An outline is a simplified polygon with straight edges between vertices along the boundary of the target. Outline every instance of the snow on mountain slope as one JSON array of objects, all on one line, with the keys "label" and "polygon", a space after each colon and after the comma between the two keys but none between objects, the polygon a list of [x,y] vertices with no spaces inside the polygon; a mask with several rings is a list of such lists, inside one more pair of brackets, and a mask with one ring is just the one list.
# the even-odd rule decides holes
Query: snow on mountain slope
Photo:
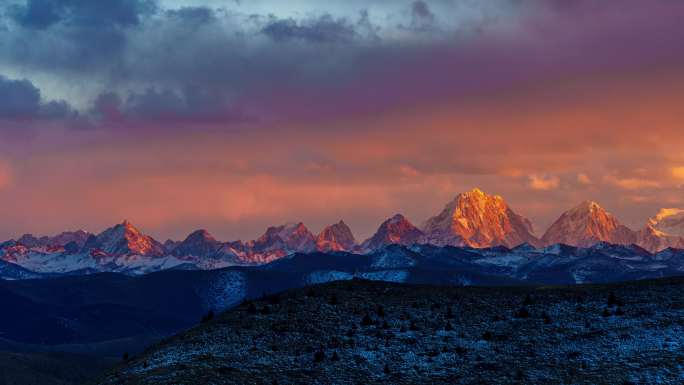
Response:
[{"label": "snow on mountain slope", "polygon": [[274,227],[269,227],[263,235],[255,240],[247,242],[245,246],[249,251],[246,255],[247,260],[244,262],[261,263],[266,263],[292,253],[297,252],[310,252],[315,250],[315,237],[302,222],[294,224],[290,224]]},{"label": "snow on mountain slope", "polygon": [[669,248],[684,248],[684,209],[668,208],[670,209],[661,209],[659,213],[653,217],[649,219],[645,227],[637,232],[637,244],[646,249],[652,252],[657,252]]},{"label": "snow on mountain slope", "polygon": [[[168,240],[163,245],[140,231],[127,220],[96,235],[81,231],[66,232],[52,237],[36,237],[29,234],[0,244],[0,259],[35,273],[82,274],[107,271],[139,274],[168,269],[194,269],[209,270],[235,266],[256,266],[273,262],[298,253],[307,254],[318,252],[312,259],[299,258],[305,271],[309,264],[324,266],[319,260],[334,261],[343,266],[364,262],[363,269],[410,269],[419,266],[482,270],[484,274],[506,275],[539,261],[544,269],[589,256],[636,262],[667,260],[667,269],[684,269],[684,259],[679,263],[679,249],[684,247],[684,209],[664,209],[648,221],[647,227],[636,233],[619,223],[617,219],[594,202],[585,202],[563,214],[546,232],[540,242],[533,234],[530,222],[510,209],[502,197],[485,194],[479,188],[459,195],[445,207],[440,214],[427,220],[424,233],[399,213],[382,223],[374,235],[360,245],[356,244],[351,229],[342,221],[325,228],[315,237],[303,223],[270,227],[257,239],[245,242],[239,241],[225,242],[217,240],[207,230],[197,230],[181,241]],[[669,252],[653,254],[666,248]]]},{"label": "snow on mountain slope", "polygon": [[564,213],[551,226],[542,237],[541,242],[545,245],[551,245],[560,243],[574,246],[589,247],[596,243],[603,241],[615,244],[631,244],[636,242],[636,233],[623,225],[612,215],[595,202],[586,201]]},{"label": "snow on mountain slope", "polygon": [[245,273],[240,271],[226,270],[219,270],[214,274],[205,282],[197,288],[197,293],[199,297],[204,299],[205,302],[203,306],[216,312],[221,312],[239,303],[245,299],[247,295],[247,278]]},{"label": "snow on mountain slope", "polygon": [[0,261],[0,279],[7,280],[11,280],[32,279],[41,278],[42,276],[34,272],[28,270],[18,265],[1,260]]},{"label": "snow on mountain slope", "polygon": [[400,282],[407,282],[410,274],[407,270],[382,270],[381,271],[363,272],[358,274],[361,278],[369,280],[392,282],[402,283]]},{"label": "snow on mountain slope", "polygon": [[397,244],[409,246],[420,242],[424,234],[401,214],[397,214],[382,223],[374,235],[362,243],[361,249],[367,252],[375,250],[391,244]]},{"label": "snow on mountain slope", "polygon": [[176,245],[171,253],[173,256],[193,256],[209,258],[214,256],[221,247],[221,242],[217,241],[207,230],[197,230],[186,237],[181,243]]},{"label": "snow on mountain slope", "polygon": [[342,271],[328,270],[322,270],[318,271],[314,271],[307,275],[304,280],[305,285],[319,284],[333,281],[346,280],[350,280],[353,278],[353,274],[349,272]]},{"label": "snow on mountain slope", "polygon": [[370,255],[372,260],[371,264],[371,268],[402,268],[415,266],[417,262],[415,258],[416,254],[408,249],[395,245],[390,245],[383,248]]},{"label": "snow on mountain slope", "polygon": [[351,251],[356,244],[356,242],[351,230],[343,220],[337,223],[326,227],[320,232],[316,239],[316,249],[319,251]]},{"label": "snow on mountain slope", "polygon": [[667,235],[682,237],[684,236],[684,209],[672,208],[664,208],[655,216],[649,220],[649,224],[658,231]]},{"label": "snow on mountain slope", "polygon": [[90,236],[83,246],[85,250],[95,249],[100,250],[109,255],[128,255],[132,254],[141,255],[152,257],[160,257],[165,254],[165,250],[162,244],[158,242],[151,237],[143,234],[127,220],[122,223],[106,230],[96,236]]},{"label": "snow on mountain slope", "polygon": [[499,195],[489,195],[476,188],[471,191],[459,194],[454,200],[447,204],[440,214],[427,220],[423,228],[425,235],[425,243],[439,245],[468,246],[481,248],[502,245],[509,247],[514,247],[524,243],[536,245],[540,242],[533,234],[532,224],[529,220],[515,213]]}]

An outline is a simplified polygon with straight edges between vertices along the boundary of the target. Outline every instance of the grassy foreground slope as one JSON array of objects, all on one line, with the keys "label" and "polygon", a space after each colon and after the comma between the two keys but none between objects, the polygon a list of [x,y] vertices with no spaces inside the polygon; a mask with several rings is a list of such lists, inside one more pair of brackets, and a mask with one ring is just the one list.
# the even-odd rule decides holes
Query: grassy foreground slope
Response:
[{"label": "grassy foreground slope", "polygon": [[111,372],[101,384],[361,384],[475,383],[490,384],[528,383],[547,384],[569,383],[578,384],[681,383],[684,379],[684,278],[669,278],[618,284],[553,287],[500,287],[496,288],[423,286],[354,280],[336,282],[292,290],[257,301],[248,302],[186,332],[159,343]]}]

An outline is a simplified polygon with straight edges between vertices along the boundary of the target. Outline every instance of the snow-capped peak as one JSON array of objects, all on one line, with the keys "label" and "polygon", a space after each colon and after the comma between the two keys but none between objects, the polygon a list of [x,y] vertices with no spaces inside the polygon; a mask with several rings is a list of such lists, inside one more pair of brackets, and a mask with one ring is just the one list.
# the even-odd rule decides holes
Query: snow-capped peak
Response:
[{"label": "snow-capped peak", "polygon": [[674,208],[663,208],[653,217],[649,219],[648,224],[652,226],[656,230],[665,235],[672,236],[684,236],[684,209]]},{"label": "snow-capped peak", "polygon": [[321,231],[316,240],[316,248],[320,251],[348,251],[353,249],[356,243],[355,239],[350,228],[341,219],[338,223],[328,226]]},{"label": "snow-capped peak", "polygon": [[636,242],[636,234],[631,230],[622,224],[611,214],[594,201],[584,201],[564,213],[551,225],[542,238],[543,244],[548,245],[562,243],[575,246],[588,247],[602,241],[617,244],[630,244]]},{"label": "snow-capped peak", "polygon": [[364,251],[369,251],[378,249],[386,245],[393,244],[397,244],[409,246],[422,241],[423,233],[401,214],[396,214],[383,222],[373,236],[365,241],[361,246]]},{"label": "snow-capped peak", "polygon": [[539,244],[533,233],[531,221],[513,212],[500,195],[489,195],[477,188],[468,192],[458,194],[455,199],[448,203],[440,214],[427,220],[423,228],[428,243],[439,245],[468,246],[475,247],[489,247],[501,245],[511,247],[526,243],[533,245]]},{"label": "snow-capped peak", "polygon": [[156,257],[164,255],[164,249],[162,245],[151,237],[144,235],[129,221],[125,221],[106,230],[96,236],[92,236],[85,242],[84,249],[98,249],[110,255],[137,255],[152,256]]}]

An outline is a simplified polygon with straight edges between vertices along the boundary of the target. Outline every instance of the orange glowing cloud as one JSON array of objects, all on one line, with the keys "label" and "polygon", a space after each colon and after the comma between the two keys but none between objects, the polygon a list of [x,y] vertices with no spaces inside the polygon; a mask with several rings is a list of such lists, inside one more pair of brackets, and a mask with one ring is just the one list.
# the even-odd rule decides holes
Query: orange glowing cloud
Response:
[{"label": "orange glowing cloud", "polygon": [[684,96],[684,77],[678,72],[660,72],[586,76],[583,81],[559,79],[542,84],[433,104],[427,104],[389,114],[308,124],[294,123],[271,128],[266,123],[241,130],[173,131],[148,133],[135,127],[119,132],[87,131],[74,135],[38,136],[22,144],[21,152],[2,142],[0,148],[12,166],[12,172],[0,169],[1,207],[5,220],[0,225],[1,239],[16,236],[21,232],[48,233],[66,229],[83,228],[95,231],[127,218],[155,236],[179,238],[199,227],[206,227],[221,239],[254,238],[268,226],[289,221],[304,221],[313,231],[344,218],[360,239],[371,234],[385,218],[400,211],[417,224],[438,212],[455,194],[476,187],[503,196],[515,211],[533,220],[537,229],[542,229],[566,209],[588,199],[599,201],[631,226],[638,227],[665,205],[676,207],[683,205],[684,160],[667,157],[680,152],[684,142],[680,132],[683,120],[679,103]]},{"label": "orange glowing cloud", "polygon": [[558,188],[560,184],[560,178],[556,176],[542,176],[533,174],[528,176],[529,181],[529,185],[532,189],[537,190],[552,190]]},{"label": "orange glowing cloud", "polygon": [[671,168],[671,172],[672,176],[678,180],[683,181],[684,181],[684,166],[677,166]]}]

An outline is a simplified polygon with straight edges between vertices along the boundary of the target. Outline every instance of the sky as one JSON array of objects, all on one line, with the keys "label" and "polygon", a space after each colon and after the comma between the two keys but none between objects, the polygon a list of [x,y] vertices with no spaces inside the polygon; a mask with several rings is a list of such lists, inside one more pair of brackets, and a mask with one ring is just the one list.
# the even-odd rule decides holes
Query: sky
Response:
[{"label": "sky", "polygon": [[96,233],[126,218],[157,239],[181,239],[194,229],[205,228],[221,240],[256,239],[268,226],[302,221],[314,232],[343,218],[360,240],[370,236],[382,221],[399,211],[419,226],[459,193],[476,187],[503,196],[515,212],[531,219],[538,235],[564,211],[585,200],[595,200],[632,228],[639,228],[662,207],[684,207],[684,2],[676,0],[501,0],[347,1],[295,0],[0,0],[0,240],[30,233],[41,235],[82,228]]}]

